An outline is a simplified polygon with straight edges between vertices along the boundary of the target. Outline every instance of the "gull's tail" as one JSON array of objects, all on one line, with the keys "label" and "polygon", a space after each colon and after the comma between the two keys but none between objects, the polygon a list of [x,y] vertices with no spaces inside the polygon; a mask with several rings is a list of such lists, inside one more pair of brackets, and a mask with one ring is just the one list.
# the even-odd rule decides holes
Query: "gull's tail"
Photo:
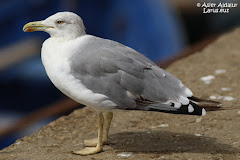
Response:
[{"label": "gull's tail", "polygon": [[216,101],[201,99],[193,96],[188,98],[191,102],[195,103],[199,106],[203,108],[207,111],[214,111],[223,110],[223,109],[222,105],[223,106],[220,102],[216,102]]}]

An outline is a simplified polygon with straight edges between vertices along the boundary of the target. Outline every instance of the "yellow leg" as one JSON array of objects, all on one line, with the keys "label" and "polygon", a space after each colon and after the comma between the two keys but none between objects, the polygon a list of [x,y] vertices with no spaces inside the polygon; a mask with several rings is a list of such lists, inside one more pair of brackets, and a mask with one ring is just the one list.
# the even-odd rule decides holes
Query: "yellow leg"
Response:
[{"label": "yellow leg", "polygon": [[103,134],[103,130],[104,118],[102,113],[99,113],[98,118],[98,138],[96,147],[86,147],[83,149],[79,151],[75,151],[72,153],[76,154],[83,155],[88,155],[97,153],[102,151],[103,144],[102,140]]},{"label": "yellow leg", "polygon": [[[113,118],[113,112],[107,112],[106,115],[106,119],[105,117],[106,121],[106,128],[104,130],[103,140],[103,144],[106,144],[107,143],[109,130],[112,118]],[[99,138],[93,138],[95,139],[84,140],[85,147],[86,146],[92,147],[97,145],[98,139]]]},{"label": "yellow leg", "polygon": [[107,143],[108,139],[108,135],[110,127],[111,122],[113,117],[113,112],[107,112],[106,117],[106,125],[105,132],[103,138],[103,142],[106,143]]}]

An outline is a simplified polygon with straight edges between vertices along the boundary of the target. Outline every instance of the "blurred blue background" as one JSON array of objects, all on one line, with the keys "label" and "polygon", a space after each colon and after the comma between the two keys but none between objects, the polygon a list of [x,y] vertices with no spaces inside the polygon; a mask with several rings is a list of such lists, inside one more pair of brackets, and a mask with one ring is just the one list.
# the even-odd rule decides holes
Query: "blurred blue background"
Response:
[{"label": "blurred blue background", "polygon": [[[92,34],[101,37],[114,40],[133,48],[142,53],[153,61],[166,60],[182,52],[186,47],[212,35],[217,34],[234,27],[238,25],[240,21],[239,16],[239,10],[235,10],[228,14],[204,15],[196,6],[196,2],[193,0],[178,1],[174,0],[117,0],[50,0],[9,0],[7,1],[0,1],[0,32],[1,36],[0,49],[0,130],[15,123],[20,119],[29,113],[42,107],[52,103],[64,97],[51,83],[46,74],[40,59],[40,50],[42,42],[50,36],[46,33],[41,32],[27,33],[22,32],[22,27],[27,23],[31,21],[42,20],[55,13],[61,11],[73,11],[82,17],[88,34]],[[0,149],[12,144],[16,139],[34,132],[42,126],[57,117],[51,117],[35,123],[28,128],[19,132],[10,134],[0,139]]]}]

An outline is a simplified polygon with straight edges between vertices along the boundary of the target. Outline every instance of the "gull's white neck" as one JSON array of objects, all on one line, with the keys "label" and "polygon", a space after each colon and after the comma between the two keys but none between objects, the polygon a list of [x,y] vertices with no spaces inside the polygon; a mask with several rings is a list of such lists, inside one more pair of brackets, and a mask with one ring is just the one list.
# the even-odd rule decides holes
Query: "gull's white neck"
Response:
[{"label": "gull's white neck", "polygon": [[47,73],[51,80],[51,77],[49,72],[51,72],[54,70],[56,72],[61,71],[70,72],[69,59],[72,55],[73,54],[80,50],[82,45],[84,45],[84,42],[87,36],[88,35],[84,35],[77,38],[73,39],[72,39],[68,37],[51,37],[46,40],[45,41],[42,46],[41,56],[43,64],[45,68]]}]

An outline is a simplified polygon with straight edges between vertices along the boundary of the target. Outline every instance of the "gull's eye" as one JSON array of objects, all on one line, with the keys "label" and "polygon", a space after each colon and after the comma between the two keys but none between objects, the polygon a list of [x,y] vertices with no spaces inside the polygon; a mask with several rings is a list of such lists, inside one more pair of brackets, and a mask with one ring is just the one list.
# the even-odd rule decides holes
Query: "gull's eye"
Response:
[{"label": "gull's eye", "polygon": [[65,22],[63,21],[56,21],[57,24],[63,24]]}]

